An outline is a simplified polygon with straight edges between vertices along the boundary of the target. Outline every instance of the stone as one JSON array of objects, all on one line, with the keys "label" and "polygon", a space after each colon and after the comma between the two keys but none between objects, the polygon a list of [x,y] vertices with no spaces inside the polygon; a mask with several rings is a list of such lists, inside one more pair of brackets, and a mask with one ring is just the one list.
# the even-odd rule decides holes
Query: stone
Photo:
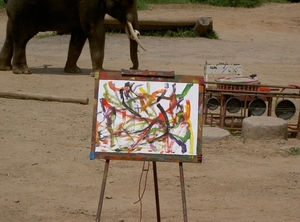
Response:
[{"label": "stone", "polygon": [[221,140],[226,138],[230,136],[230,133],[226,130],[222,129],[218,127],[203,126],[203,135],[202,133],[203,142],[208,142]]},{"label": "stone", "polygon": [[266,140],[273,139],[287,139],[288,125],[286,121],[280,118],[268,116],[252,116],[243,119],[242,128],[242,137],[244,141],[248,139]]}]

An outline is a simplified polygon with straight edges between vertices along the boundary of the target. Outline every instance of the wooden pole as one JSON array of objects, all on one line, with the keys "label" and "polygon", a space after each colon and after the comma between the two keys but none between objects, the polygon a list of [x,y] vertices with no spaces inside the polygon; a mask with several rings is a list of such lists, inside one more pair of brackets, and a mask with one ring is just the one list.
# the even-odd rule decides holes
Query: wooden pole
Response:
[{"label": "wooden pole", "polygon": [[102,185],[100,195],[97,211],[96,218],[95,222],[100,222],[100,220],[102,208],[103,203],[104,195],[106,184],[107,179],[108,175],[109,164],[110,160],[108,159],[106,159],[104,172],[103,173]]},{"label": "wooden pole", "polygon": [[187,213],[186,197],[185,192],[184,178],[183,169],[183,163],[181,162],[179,162],[180,179],[181,187],[182,200],[183,216],[183,220],[184,222],[188,222]]},{"label": "wooden pole", "polygon": [[0,96],[1,98],[18,99],[37,100],[44,101],[55,101],[59,102],[78,103],[83,104],[85,105],[89,103],[89,99],[87,97],[86,99],[76,98],[67,97],[48,95],[39,94],[21,93],[2,92],[0,92]]},{"label": "wooden pole", "polygon": [[158,185],[157,170],[156,162],[154,160],[153,162],[153,170],[154,184],[155,194],[156,206],[157,222],[160,222],[161,220],[160,212],[159,195]]}]

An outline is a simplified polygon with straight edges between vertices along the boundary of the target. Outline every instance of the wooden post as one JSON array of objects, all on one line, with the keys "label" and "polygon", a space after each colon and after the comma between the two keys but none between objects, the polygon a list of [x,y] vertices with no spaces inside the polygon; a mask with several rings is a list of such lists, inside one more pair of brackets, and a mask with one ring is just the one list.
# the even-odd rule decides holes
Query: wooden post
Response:
[{"label": "wooden post", "polygon": [[299,112],[298,121],[297,128],[298,130],[296,138],[300,140],[300,109]]},{"label": "wooden post", "polygon": [[199,35],[200,36],[205,36],[206,33],[212,31],[213,29],[213,21],[211,17],[200,17],[197,21],[194,27],[194,29]]}]

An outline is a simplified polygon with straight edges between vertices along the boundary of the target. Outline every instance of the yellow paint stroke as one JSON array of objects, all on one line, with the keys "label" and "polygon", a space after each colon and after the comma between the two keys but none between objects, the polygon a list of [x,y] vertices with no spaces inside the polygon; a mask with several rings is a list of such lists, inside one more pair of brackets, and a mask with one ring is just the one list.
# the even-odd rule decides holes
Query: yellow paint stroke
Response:
[{"label": "yellow paint stroke", "polygon": [[166,90],[164,89],[159,89],[155,91],[150,95],[141,87],[139,87],[140,92],[141,92],[144,97],[147,97],[148,101],[142,106],[140,112],[142,112],[146,110],[151,104],[153,104],[154,100],[155,102],[157,98],[157,94],[164,93],[165,93]]},{"label": "yellow paint stroke", "polygon": [[194,152],[194,137],[192,125],[191,118],[190,120],[191,105],[189,100],[186,101],[184,116],[184,119],[187,121],[189,130],[190,130],[190,154],[193,154]]}]

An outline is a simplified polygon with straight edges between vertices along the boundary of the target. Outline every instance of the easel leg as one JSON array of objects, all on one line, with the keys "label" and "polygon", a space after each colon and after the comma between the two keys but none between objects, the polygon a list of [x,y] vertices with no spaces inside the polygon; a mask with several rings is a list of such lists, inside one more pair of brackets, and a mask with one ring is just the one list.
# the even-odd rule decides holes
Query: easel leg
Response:
[{"label": "easel leg", "polygon": [[101,190],[98,206],[96,217],[96,222],[99,222],[100,220],[101,213],[104,196],[104,194],[106,183],[106,182],[108,174],[109,163],[109,159],[106,159],[105,168],[103,173],[103,177]]},{"label": "easel leg", "polygon": [[154,181],[155,193],[156,205],[157,221],[158,222],[160,222],[161,221],[160,214],[159,196],[158,190],[158,186],[157,173],[156,163],[157,162],[153,161],[153,173]]},{"label": "easel leg", "polygon": [[185,192],[184,178],[183,171],[183,164],[181,161],[179,164],[180,178],[181,186],[182,202],[183,212],[184,222],[188,222],[187,215],[186,199]]}]

